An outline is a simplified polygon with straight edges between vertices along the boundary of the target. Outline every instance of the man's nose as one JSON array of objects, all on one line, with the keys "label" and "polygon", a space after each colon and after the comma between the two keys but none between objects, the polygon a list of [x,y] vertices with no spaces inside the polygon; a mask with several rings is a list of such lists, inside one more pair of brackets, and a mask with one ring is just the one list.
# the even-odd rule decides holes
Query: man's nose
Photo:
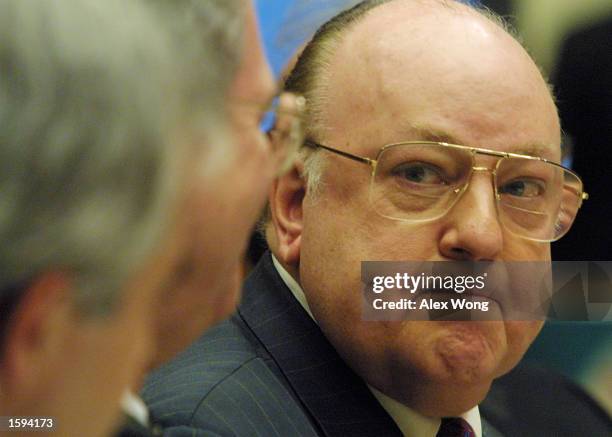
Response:
[{"label": "man's nose", "polygon": [[496,259],[503,247],[503,235],[497,212],[494,189],[490,171],[475,171],[471,177],[471,181],[467,189],[458,201],[443,219],[444,223],[443,231],[439,243],[439,249],[442,255],[450,259],[483,261]]}]

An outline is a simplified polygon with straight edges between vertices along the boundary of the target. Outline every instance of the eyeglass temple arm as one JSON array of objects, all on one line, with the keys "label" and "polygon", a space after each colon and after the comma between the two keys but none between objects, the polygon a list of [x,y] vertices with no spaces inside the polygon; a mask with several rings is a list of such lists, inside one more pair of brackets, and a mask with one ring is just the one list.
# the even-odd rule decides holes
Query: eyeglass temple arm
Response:
[{"label": "eyeglass temple arm", "polygon": [[327,146],[314,142],[310,140],[304,140],[304,146],[315,149],[317,148],[321,148],[328,151],[342,156],[368,165],[374,165],[376,161],[369,158],[359,156],[355,155]]}]

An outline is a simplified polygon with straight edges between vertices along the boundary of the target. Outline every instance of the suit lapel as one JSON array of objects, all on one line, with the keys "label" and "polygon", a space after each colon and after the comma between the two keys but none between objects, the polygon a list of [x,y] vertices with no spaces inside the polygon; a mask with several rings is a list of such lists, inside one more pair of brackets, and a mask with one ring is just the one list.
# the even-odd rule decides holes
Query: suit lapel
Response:
[{"label": "suit lapel", "polygon": [[481,414],[482,437],[503,437],[505,436],[501,433],[484,419]]},{"label": "suit lapel", "polygon": [[374,435],[401,436],[399,429],[373,396],[364,383],[342,360],[314,322],[292,295],[273,266],[270,253],[266,253],[245,284],[243,301],[238,310],[240,316],[271,357],[284,377],[287,383],[324,436],[370,436]]}]

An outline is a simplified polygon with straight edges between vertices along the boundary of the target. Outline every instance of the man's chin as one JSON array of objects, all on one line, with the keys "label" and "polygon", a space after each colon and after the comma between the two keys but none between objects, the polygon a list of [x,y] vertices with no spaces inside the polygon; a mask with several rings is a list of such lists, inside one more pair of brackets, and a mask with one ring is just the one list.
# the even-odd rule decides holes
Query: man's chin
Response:
[{"label": "man's chin", "polygon": [[496,377],[502,354],[502,350],[505,346],[505,339],[503,322],[472,322],[459,321],[455,322],[432,322],[444,324],[436,327],[439,331],[432,339],[431,352],[429,363],[422,363],[426,366],[424,370],[433,381],[437,381],[447,384],[468,385],[481,384],[489,382]]},{"label": "man's chin", "polygon": [[[442,322],[447,324],[442,332],[435,333],[435,337],[423,342],[420,357],[415,357],[414,352],[403,357],[403,363],[394,369],[393,387],[384,387],[403,403],[424,415],[434,417],[459,415],[467,411],[483,400],[498,372],[501,363],[499,350],[492,350],[485,335],[477,329],[467,329],[453,325],[472,322]],[[410,358],[411,364],[407,363]]]}]

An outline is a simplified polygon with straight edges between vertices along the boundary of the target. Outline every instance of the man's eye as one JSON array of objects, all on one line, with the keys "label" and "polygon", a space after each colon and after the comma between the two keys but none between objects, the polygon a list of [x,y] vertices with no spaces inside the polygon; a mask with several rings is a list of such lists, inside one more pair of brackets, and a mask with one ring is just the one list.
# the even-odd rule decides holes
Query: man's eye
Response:
[{"label": "man's eye", "polygon": [[530,180],[515,180],[502,185],[499,189],[499,194],[506,194],[511,195],[517,197],[523,197],[530,198],[542,195],[544,188],[541,184],[536,181]]},{"label": "man's eye", "polygon": [[400,165],[393,169],[393,174],[413,183],[421,184],[436,185],[445,184],[446,182],[441,175],[439,170],[427,164],[416,162],[418,163],[407,163]]}]

